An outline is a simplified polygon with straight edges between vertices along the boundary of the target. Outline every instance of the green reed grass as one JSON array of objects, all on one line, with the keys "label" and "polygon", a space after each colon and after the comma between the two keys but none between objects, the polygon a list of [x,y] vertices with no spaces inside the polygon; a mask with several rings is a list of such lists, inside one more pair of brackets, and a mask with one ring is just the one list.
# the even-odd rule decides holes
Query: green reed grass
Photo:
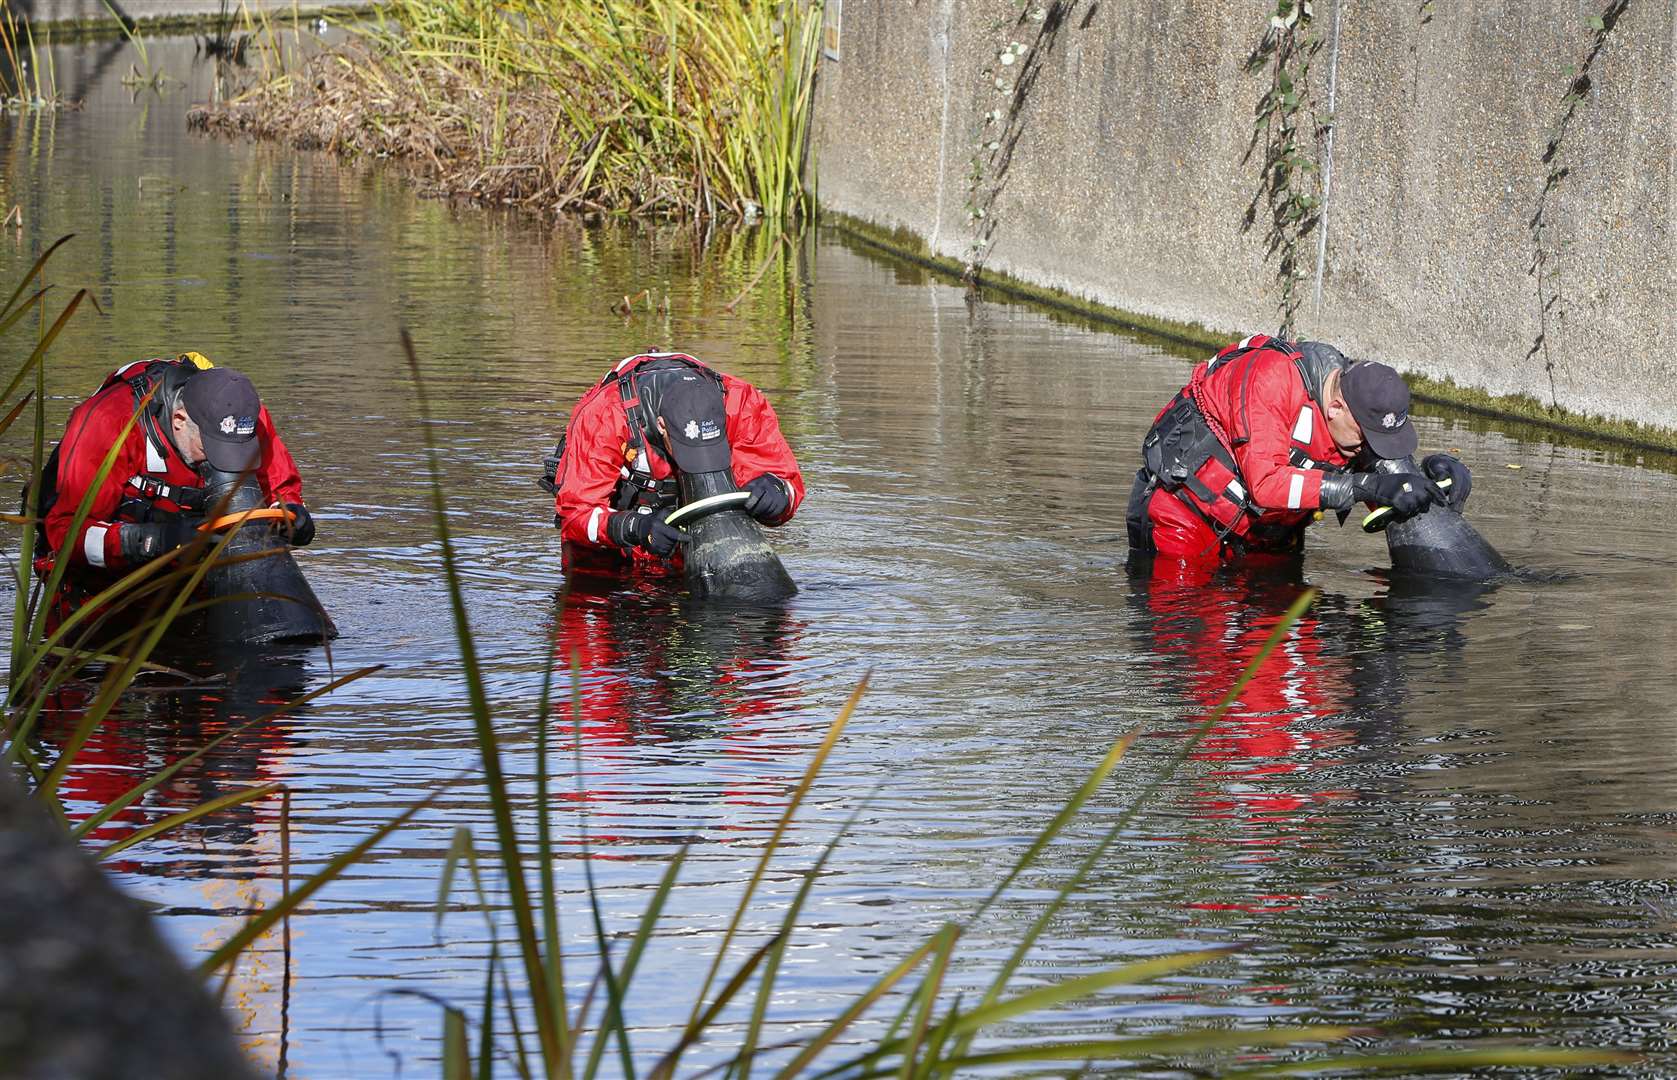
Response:
[{"label": "green reed grass", "polygon": [[352,42],[314,59],[302,70],[264,78],[254,90],[194,119],[207,126],[286,138],[350,153],[406,158],[447,193],[542,210],[794,222],[812,211],[806,176],[822,5],[801,0],[741,0],[718,5],[692,0],[514,0],[393,0]]},{"label": "green reed grass", "polygon": [[0,68],[0,97],[7,108],[14,110],[52,108],[65,104],[58,95],[50,38],[38,49],[28,17],[20,18],[7,0],[0,0],[0,53],[4,58],[4,66]]}]

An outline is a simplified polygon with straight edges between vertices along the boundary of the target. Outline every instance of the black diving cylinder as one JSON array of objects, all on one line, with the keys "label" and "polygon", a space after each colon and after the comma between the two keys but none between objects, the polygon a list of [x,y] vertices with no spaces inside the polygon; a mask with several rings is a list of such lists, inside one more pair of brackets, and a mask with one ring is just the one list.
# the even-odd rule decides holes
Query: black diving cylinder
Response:
[{"label": "black diving cylinder", "polygon": [[[249,594],[265,594],[216,602],[207,608],[208,631],[217,645],[250,645],[279,642],[316,642],[334,639],[338,634],[286,545],[283,533],[274,531],[270,520],[258,519],[241,526],[222,550],[221,559],[264,552],[269,554],[210,569],[204,585],[210,599]],[[207,468],[204,475],[208,506],[228,515],[267,505],[254,478]]]},{"label": "black diving cylinder", "polygon": [[[1387,526],[1385,535],[1394,570],[1433,576],[1485,581],[1510,570],[1509,564],[1459,512],[1448,507],[1433,505],[1425,512]],[[1383,459],[1374,464],[1377,471],[1399,474],[1421,474],[1421,469],[1410,455],[1399,459]]]},{"label": "black diving cylinder", "polygon": [[[795,595],[797,588],[771,546],[763,536],[757,522],[740,509],[732,508],[707,515],[684,527],[691,539],[685,544],[684,565],[689,590],[692,596],[771,602]],[[738,490],[730,469],[716,472],[679,474],[682,504]]]}]

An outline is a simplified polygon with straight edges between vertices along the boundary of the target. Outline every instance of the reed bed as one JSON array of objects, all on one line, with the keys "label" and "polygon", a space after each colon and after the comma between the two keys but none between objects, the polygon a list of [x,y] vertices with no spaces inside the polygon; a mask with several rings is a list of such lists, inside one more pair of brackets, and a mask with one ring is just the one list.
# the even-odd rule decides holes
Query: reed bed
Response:
[{"label": "reed bed", "polygon": [[344,44],[327,49],[225,102],[193,110],[188,122],[203,130],[259,136],[358,157],[396,158],[412,164],[428,191],[540,211],[796,222],[813,208],[804,182],[821,18],[820,0],[741,0],[716,5],[690,0],[516,0],[505,5],[474,0],[396,0]]},{"label": "reed bed", "polygon": [[66,104],[58,94],[49,38],[38,47],[26,16],[20,18],[7,0],[0,0],[0,106],[11,112],[62,107]]}]

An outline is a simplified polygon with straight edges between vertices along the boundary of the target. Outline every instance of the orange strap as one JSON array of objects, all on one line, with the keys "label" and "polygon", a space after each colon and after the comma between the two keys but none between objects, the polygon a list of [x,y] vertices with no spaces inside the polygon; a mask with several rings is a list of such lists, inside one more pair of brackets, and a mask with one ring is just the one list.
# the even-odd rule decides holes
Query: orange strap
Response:
[{"label": "orange strap", "polygon": [[296,516],[292,511],[281,508],[254,508],[228,515],[201,524],[198,529],[205,532],[243,525],[248,521],[267,519],[283,519],[290,523],[295,521]]}]

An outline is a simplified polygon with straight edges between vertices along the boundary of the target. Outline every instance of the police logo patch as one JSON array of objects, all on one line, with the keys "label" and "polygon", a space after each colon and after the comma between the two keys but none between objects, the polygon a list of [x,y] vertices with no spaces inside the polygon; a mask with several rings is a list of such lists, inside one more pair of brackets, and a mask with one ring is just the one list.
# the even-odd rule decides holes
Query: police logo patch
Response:
[{"label": "police logo patch", "polygon": [[1401,425],[1406,418],[1393,413],[1388,413],[1383,416],[1381,423],[1383,427],[1387,429],[1391,429]]},{"label": "police logo patch", "polygon": [[224,434],[230,435],[233,434],[237,426],[237,421],[235,417],[229,415],[222,418],[219,424],[220,431]]},{"label": "police logo patch", "polygon": [[688,440],[693,440],[698,439],[700,435],[699,423],[695,420],[689,420],[684,429],[684,434]]}]

